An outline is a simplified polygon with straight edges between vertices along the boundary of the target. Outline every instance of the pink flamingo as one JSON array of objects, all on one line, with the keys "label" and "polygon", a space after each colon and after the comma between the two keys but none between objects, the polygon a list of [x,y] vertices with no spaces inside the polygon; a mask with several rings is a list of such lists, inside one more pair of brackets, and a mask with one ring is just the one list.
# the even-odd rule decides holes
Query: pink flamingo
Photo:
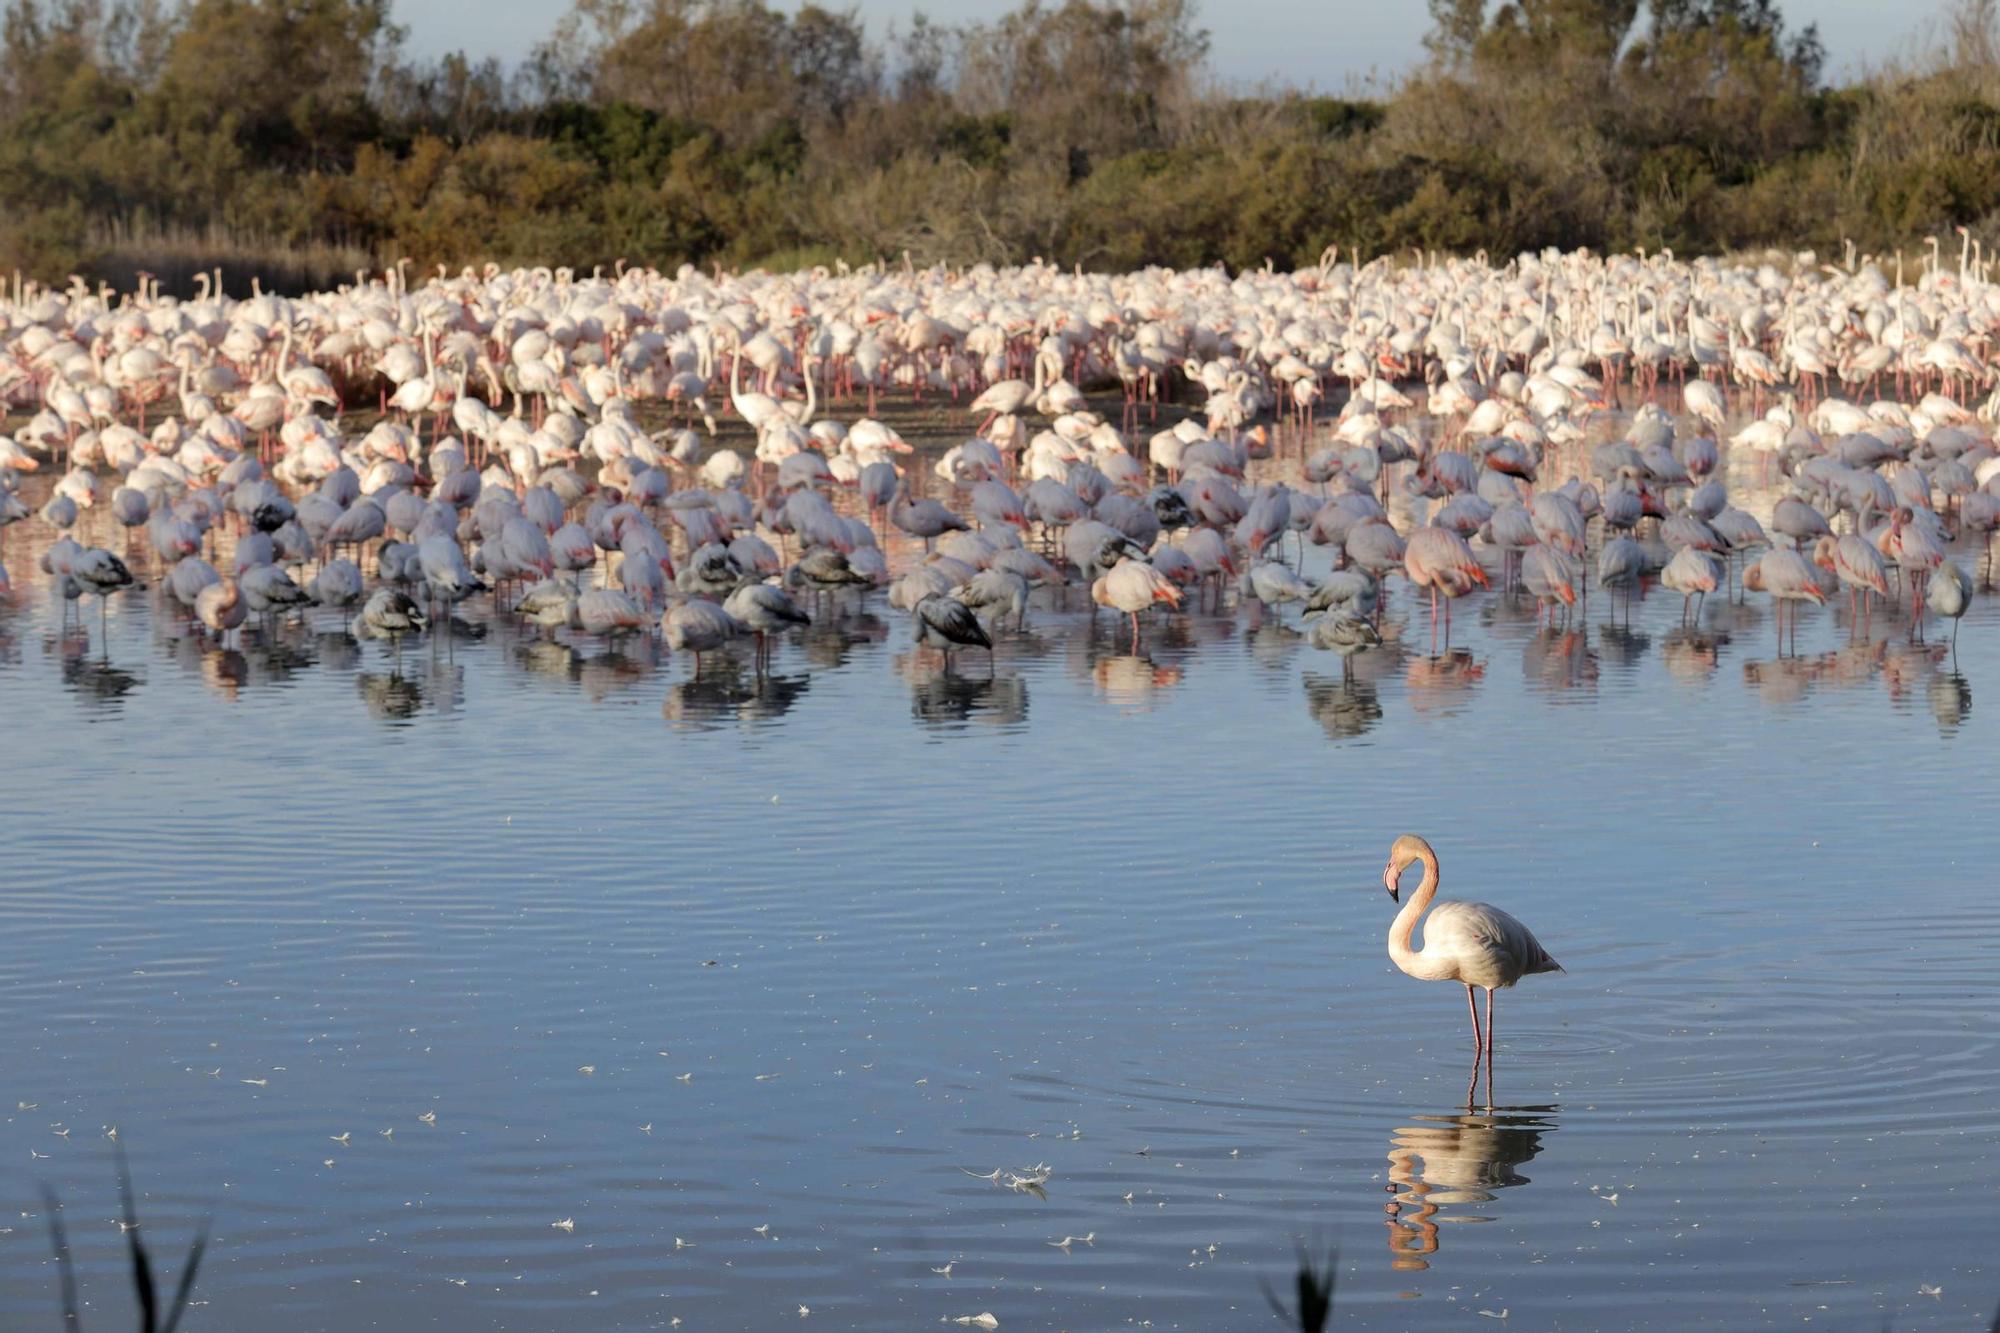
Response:
[{"label": "pink flamingo", "polygon": [[1415,587],[1431,589],[1432,654],[1437,652],[1438,597],[1445,597],[1445,642],[1449,645],[1450,601],[1470,591],[1473,586],[1489,586],[1488,578],[1464,539],[1446,528],[1424,527],[1413,533],[1407,543],[1404,556],[1405,571]]},{"label": "pink flamingo", "polygon": [[[1499,908],[1479,902],[1449,902],[1438,904],[1425,919],[1439,885],[1439,865],[1435,852],[1424,838],[1408,833],[1394,842],[1382,880],[1393,902],[1399,900],[1399,878],[1411,863],[1420,861],[1425,869],[1418,890],[1393,921],[1388,934],[1388,953],[1403,973],[1424,980],[1456,980],[1465,986],[1475,1041],[1475,1062],[1484,1053],[1490,1089],[1493,1046],[1493,991],[1513,986],[1522,976],[1564,970],[1523,923]],[[1487,993],[1485,1030],[1482,1037],[1474,990],[1482,987]],[[1411,937],[1420,919],[1424,919],[1425,945],[1419,950],[1411,949]]]},{"label": "pink flamingo", "polygon": [[[1809,601],[1817,605],[1824,605],[1825,595],[1805,558],[1796,551],[1788,548],[1773,548],[1744,573],[1744,585],[1748,590],[1769,592],[1773,600],[1780,652],[1784,647],[1785,607],[1786,602]],[[1793,647],[1795,651],[1797,607],[1793,607],[1790,616]]]}]

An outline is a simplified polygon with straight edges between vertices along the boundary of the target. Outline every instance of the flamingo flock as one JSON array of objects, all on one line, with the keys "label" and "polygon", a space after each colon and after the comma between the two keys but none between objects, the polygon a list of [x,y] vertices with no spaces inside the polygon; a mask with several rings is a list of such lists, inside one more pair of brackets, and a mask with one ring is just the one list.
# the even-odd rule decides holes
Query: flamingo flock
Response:
[{"label": "flamingo flock", "polygon": [[[760,673],[777,638],[878,593],[909,616],[913,643],[953,658],[1025,629],[1032,598],[1065,603],[1071,583],[1127,621],[1136,653],[1146,617],[1234,595],[1281,619],[1295,601],[1342,662],[1376,647],[1392,580],[1429,608],[1432,654],[1449,647],[1453,603],[1477,595],[1528,595],[1551,624],[1576,616],[1595,585],[1616,612],[1653,580],[1681,595],[1687,620],[1713,595],[1763,591],[1794,642],[1799,608],[1844,595],[1863,621],[1891,601],[1917,636],[1931,614],[1958,623],[1991,570],[1987,545],[2000,520],[1999,290],[1967,250],[1954,266],[1936,246],[1914,273],[1867,261],[1759,263],[1551,253],[1418,264],[1322,262],[1297,272],[844,267],[787,274],[467,269],[412,282],[407,264],[305,297],[224,294],[218,276],[190,298],[16,282],[0,301],[0,524],[39,519],[38,563],[67,601],[110,598],[153,581],[208,634],[327,609],[399,654],[405,637],[450,632],[454,606],[478,598],[550,635],[649,636],[695,660],[746,639]],[[887,418],[904,411],[964,425],[957,441],[921,456]],[[1760,516],[1730,491],[1731,461],[1779,495]],[[123,541],[86,547],[74,534],[102,507]],[[1326,549],[1332,570],[1316,583],[1301,577],[1308,546]],[[1949,554],[1966,537],[1977,540],[1977,582]]]}]

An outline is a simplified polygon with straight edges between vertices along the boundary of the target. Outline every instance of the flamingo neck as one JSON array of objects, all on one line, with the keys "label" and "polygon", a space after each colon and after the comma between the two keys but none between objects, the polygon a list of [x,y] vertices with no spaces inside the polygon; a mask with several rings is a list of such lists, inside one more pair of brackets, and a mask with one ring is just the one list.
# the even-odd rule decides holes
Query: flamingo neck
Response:
[{"label": "flamingo neck", "polygon": [[1426,956],[1426,952],[1411,948],[1411,938],[1419,921],[1430,906],[1439,885],[1439,866],[1434,853],[1427,845],[1418,853],[1424,869],[1423,878],[1417,890],[1404,905],[1392,923],[1388,939],[1388,952],[1395,965],[1406,974],[1427,979],[1441,978],[1450,975],[1437,966],[1441,960]]}]

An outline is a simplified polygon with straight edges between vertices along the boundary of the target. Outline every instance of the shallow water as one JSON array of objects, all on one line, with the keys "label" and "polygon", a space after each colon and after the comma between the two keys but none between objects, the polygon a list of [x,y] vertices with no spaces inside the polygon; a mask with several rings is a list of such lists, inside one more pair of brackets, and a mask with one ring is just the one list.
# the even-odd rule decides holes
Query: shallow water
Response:
[{"label": "shallow water", "polygon": [[[1428,619],[1395,581],[1381,651],[1357,658],[1353,681],[1284,623],[1232,606],[1129,627],[1037,599],[1026,632],[943,673],[878,594],[780,644],[768,684],[711,657],[701,678],[649,645],[547,644],[472,603],[452,643],[354,644],[329,614],[222,651],[190,635],[156,589],[127,594],[68,634],[32,559],[49,535],[35,519],[0,534],[18,595],[0,614],[6,868],[0,906],[1,1189],[0,1324],[53,1327],[57,1296],[37,1181],[62,1194],[94,1327],[127,1311],[108,1126],[129,1149],[155,1256],[172,1264],[203,1215],[216,1229],[189,1329],[808,1327],[915,1328],[990,1310],[1003,1329],[1268,1327],[1262,1282],[1287,1290],[1296,1243],[1339,1250],[1339,1326],[1425,1326],[1507,1312],[1510,1327],[1974,1326],[2000,1305],[2000,1107],[1990,775],[1997,603],[1978,599],[1953,658],[1880,613],[1863,640],[1840,608],[1803,615],[1797,656],[1777,657],[1767,601],[1711,605],[1684,631],[1679,597],[1650,589],[1615,630],[1595,589],[1572,635],[1538,632],[1531,604],[1481,594],[1458,606],[1449,658],[1428,658]],[[1501,994],[1494,1111],[1466,1111],[1470,1050],[1459,989],[1401,977],[1385,957],[1384,853],[1405,829],[1437,843],[1448,896],[1489,896],[1528,922],[1569,970]],[[977,1178],[1046,1165],[1039,1192]]]}]

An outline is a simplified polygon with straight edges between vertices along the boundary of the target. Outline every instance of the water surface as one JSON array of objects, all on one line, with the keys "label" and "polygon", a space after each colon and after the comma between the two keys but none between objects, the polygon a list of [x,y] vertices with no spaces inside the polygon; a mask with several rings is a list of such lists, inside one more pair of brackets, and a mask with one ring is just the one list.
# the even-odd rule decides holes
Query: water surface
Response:
[{"label": "water surface", "polygon": [[[86,607],[78,635],[32,564],[49,533],[33,520],[0,535],[18,596],[0,612],[6,871],[0,890],[0,1323],[53,1327],[57,1296],[37,1182],[63,1195],[95,1326],[126,1318],[110,1127],[130,1152],[155,1253],[173,1256],[204,1215],[216,1228],[189,1329],[917,1328],[987,1311],[1006,1329],[1267,1327],[1263,1282],[1286,1286],[1295,1243],[1340,1248],[1340,1326],[1441,1326],[1506,1313],[1512,1328],[1977,1326],[2000,1302],[2000,1064],[1995,1047],[1993,754],[1996,602],[1980,597],[1953,656],[1879,614],[1864,638],[1840,608],[1803,616],[1797,656],[1778,656],[1767,602],[1712,603],[1689,629],[1678,597],[1650,589],[1615,630],[1596,590],[1569,634],[1539,631],[1531,604],[1480,594],[1457,608],[1450,656],[1430,658],[1425,613],[1393,583],[1382,650],[1357,659],[1352,680],[1282,619],[1231,605],[1129,627],[1039,593],[1025,633],[943,671],[877,594],[780,643],[768,682],[713,656],[701,676],[654,646],[542,641],[475,600],[452,643],[356,644],[330,614],[219,648],[193,634],[155,588]],[[1471,1050],[1459,988],[1403,978],[1385,957],[1384,854],[1406,829],[1437,844],[1448,896],[1489,897],[1528,922],[1569,970],[1501,994],[1495,1105],[1466,1109]]]}]

